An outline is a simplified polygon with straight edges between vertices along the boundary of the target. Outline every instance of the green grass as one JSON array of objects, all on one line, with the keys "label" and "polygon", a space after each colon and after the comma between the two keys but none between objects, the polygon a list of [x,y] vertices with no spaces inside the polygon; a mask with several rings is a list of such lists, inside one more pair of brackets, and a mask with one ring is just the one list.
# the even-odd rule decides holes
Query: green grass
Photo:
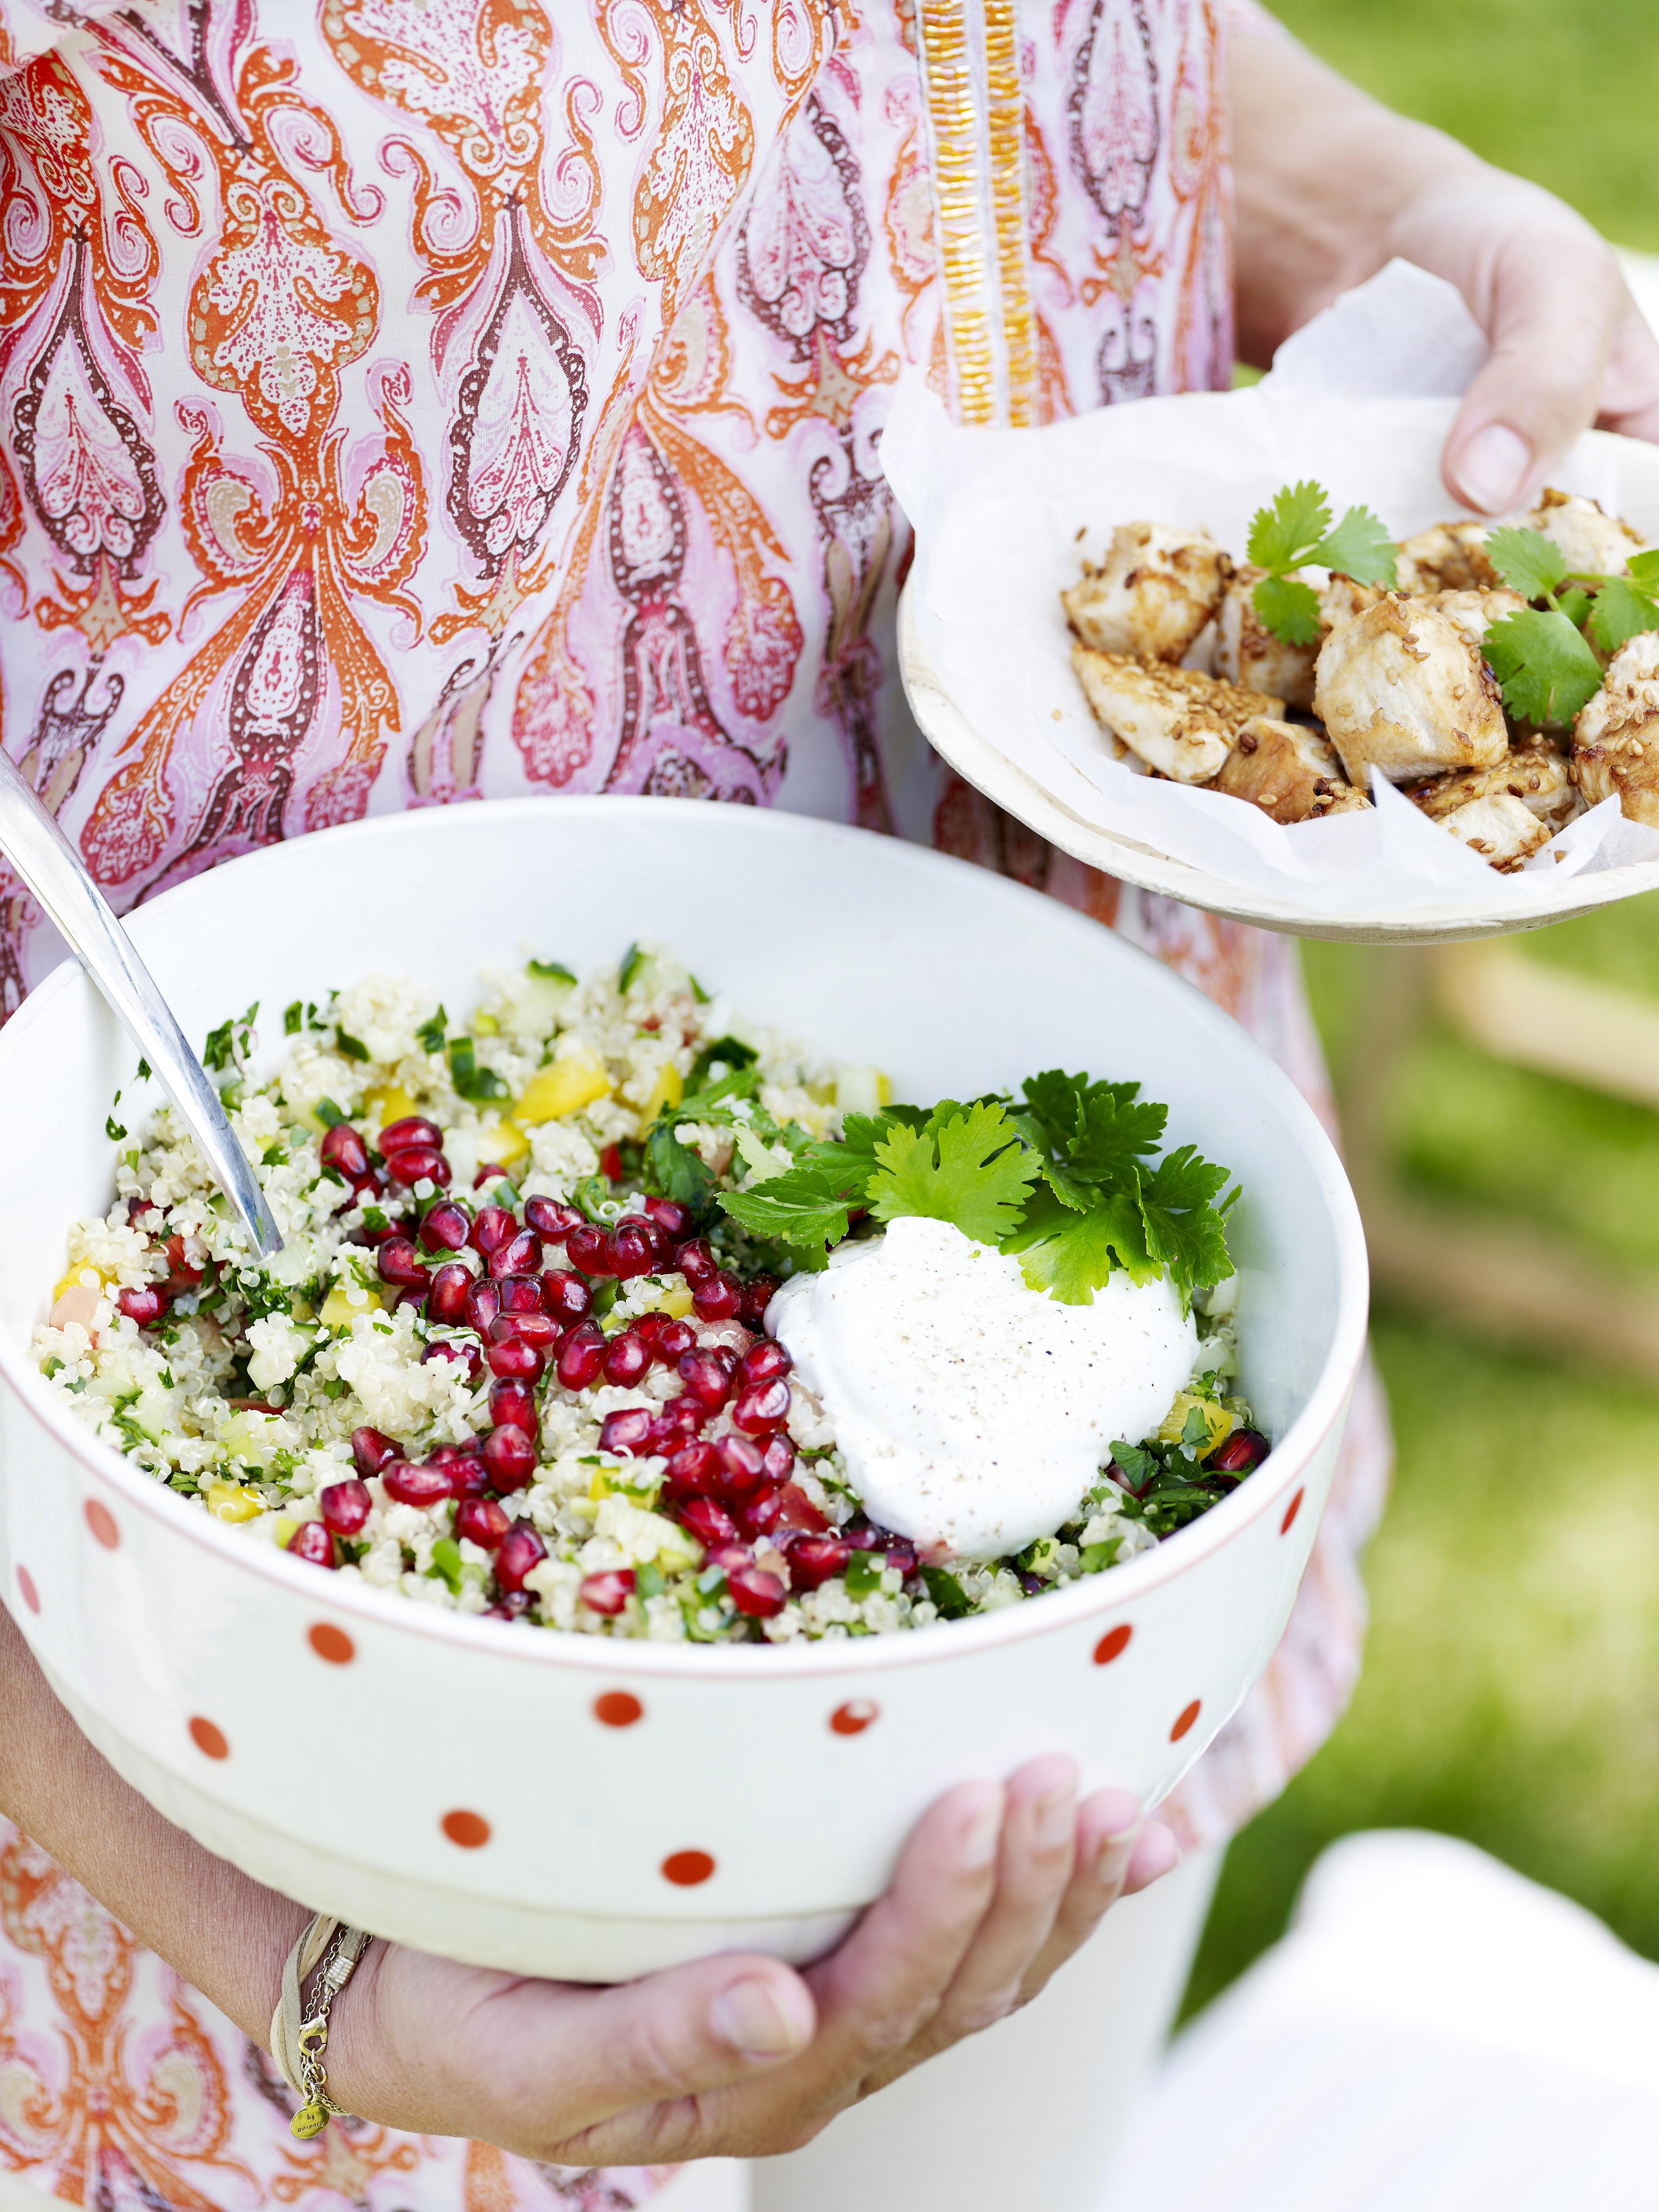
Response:
[{"label": "green grass", "polygon": [[1659,109],[1659,44],[1652,0],[1272,0],[1274,13],[1315,52],[1389,105],[1445,129],[1500,166],[1532,176],[1570,201],[1609,236],[1629,246],[1659,251],[1659,158],[1652,118]]},{"label": "green grass", "polygon": [[1659,1885],[1651,1839],[1659,1830],[1659,1401],[1649,1391],[1463,1343],[1423,1321],[1385,1312],[1375,1327],[1374,1345],[1395,1410],[1400,1454],[1395,1498],[1369,1562],[1373,1622],[1367,1667],[1351,1711],[1328,1746],[1233,1845],[1188,1995],[1188,2010],[1208,2000],[1281,1931],[1304,1874],[1327,1844],[1357,1828],[1413,1825],[1461,1835],[1590,1907],[1638,1949],[1659,1958]]}]

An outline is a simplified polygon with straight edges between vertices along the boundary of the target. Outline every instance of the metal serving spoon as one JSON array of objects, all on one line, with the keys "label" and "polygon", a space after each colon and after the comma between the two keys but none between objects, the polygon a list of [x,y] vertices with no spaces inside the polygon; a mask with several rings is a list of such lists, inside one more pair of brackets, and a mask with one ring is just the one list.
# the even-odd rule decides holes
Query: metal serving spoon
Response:
[{"label": "metal serving spoon", "polygon": [[0,850],[56,927],[142,1054],[181,1117],[261,1258],[281,1251],[283,1242],[262,1188],[227,1119],[217,1089],[189,1046],[160,990],[76,850],[10,758],[0,750]]}]

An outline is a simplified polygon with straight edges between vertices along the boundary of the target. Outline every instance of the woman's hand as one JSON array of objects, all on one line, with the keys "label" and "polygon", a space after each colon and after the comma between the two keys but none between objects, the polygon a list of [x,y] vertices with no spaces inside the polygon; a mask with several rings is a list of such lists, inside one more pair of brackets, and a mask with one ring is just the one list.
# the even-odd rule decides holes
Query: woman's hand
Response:
[{"label": "woman's hand", "polygon": [[1444,135],[1390,113],[1328,70],[1285,34],[1235,15],[1231,73],[1238,215],[1239,337],[1242,357],[1264,367],[1279,343],[1337,295],[1400,255],[1455,284],[1492,343],[1492,353],[1470,387],[1445,446],[1442,469],[1449,490],[1469,506],[1491,514],[1528,502],[1571,440],[1592,424],[1659,441],[1659,343],[1636,307],[1612,252],[1588,222],[1544,189],[1489,167]]},{"label": "woman's hand", "polygon": [[[1121,1791],[1099,1792],[1078,1806],[1073,1762],[1050,1755],[1024,1766],[1006,1786],[975,1783],[954,1790],[926,1814],[906,1848],[892,1887],[834,1953],[800,1975],[767,1958],[726,1954],[617,1988],[582,1988],[473,1969],[377,1942],[335,2005],[327,2057],[329,2087],[337,2103],[410,2131],[471,2136],[542,2160],[586,2165],[782,2151],[805,2142],[843,2107],[1033,1997],[1118,1899],[1167,1873],[1179,1856],[1172,1837]],[[52,1694],[3,1606],[0,1612],[0,1810],[263,2047],[288,1953],[310,1916],[173,1828],[98,1755]]]},{"label": "woman's hand", "polygon": [[654,2163],[715,2155],[763,2155],[799,2148],[847,2106],[1030,2000],[1091,1933],[1113,1903],[1167,1872],[1178,1856],[1173,1838],[1121,1791],[1101,1792],[1078,1807],[1073,1763],[1049,1755],[1023,1768],[1006,1787],[972,1783],[950,1792],[919,1823],[890,1890],[833,1954],[802,1974],[761,1956],[722,1955],[615,1988],[590,1989],[462,1967],[404,1948],[374,1945],[337,2005],[327,2057],[331,2094],[361,2115],[414,2132],[475,2135],[533,2159],[576,2165]]}]

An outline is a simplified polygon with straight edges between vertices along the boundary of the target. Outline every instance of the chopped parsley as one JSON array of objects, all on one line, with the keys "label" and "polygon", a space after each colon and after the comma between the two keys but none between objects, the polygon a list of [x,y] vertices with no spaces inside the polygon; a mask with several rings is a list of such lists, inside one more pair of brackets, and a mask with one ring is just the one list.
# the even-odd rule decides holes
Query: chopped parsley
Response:
[{"label": "chopped parsley", "polygon": [[451,1041],[448,1048],[451,1079],[459,1096],[474,1102],[503,1098],[509,1095],[508,1086],[495,1071],[477,1066],[473,1038],[464,1035]]},{"label": "chopped parsley", "polygon": [[1482,648],[1512,714],[1539,726],[1569,725],[1601,687],[1604,674],[1595,649],[1609,656],[1632,636],[1659,627],[1659,550],[1634,554],[1623,577],[1569,570],[1565,555],[1546,535],[1530,528],[1504,527],[1493,532],[1486,542],[1486,553],[1504,583],[1534,604],[1490,625]]},{"label": "chopped parsley", "polygon": [[317,1117],[329,1128],[343,1124],[349,1118],[330,1097],[323,1097],[316,1102],[313,1110]]},{"label": "chopped parsley", "polygon": [[355,1061],[368,1062],[372,1056],[367,1045],[337,1024],[335,1032],[337,1049],[344,1056]]},{"label": "chopped parsley", "polygon": [[441,1053],[444,1048],[447,1017],[444,1007],[441,1003],[434,1015],[416,1030],[416,1035],[422,1049],[429,1054]]},{"label": "chopped parsley", "polygon": [[544,962],[532,958],[527,963],[527,972],[541,979],[574,987],[579,979],[568,968],[556,961]]}]

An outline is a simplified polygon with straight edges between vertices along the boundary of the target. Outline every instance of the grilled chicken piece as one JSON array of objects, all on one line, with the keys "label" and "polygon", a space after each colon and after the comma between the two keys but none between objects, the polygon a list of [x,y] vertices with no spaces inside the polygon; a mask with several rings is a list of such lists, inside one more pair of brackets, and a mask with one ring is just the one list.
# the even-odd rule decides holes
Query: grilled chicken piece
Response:
[{"label": "grilled chicken piece", "polygon": [[1659,826],[1659,632],[1643,632],[1630,639],[1613,657],[1601,690],[1588,702],[1577,717],[1573,735],[1572,774],[1586,802],[1592,805],[1609,796],[1616,796],[1626,817]]},{"label": "grilled chicken piece", "polygon": [[1645,549],[1646,542],[1628,523],[1609,515],[1592,499],[1545,488],[1534,509],[1523,519],[1523,526],[1540,532],[1562,551],[1572,573],[1622,574],[1632,554]]},{"label": "grilled chicken piece", "polygon": [[1435,526],[1401,543],[1398,549],[1396,568],[1401,588],[1410,595],[1421,596],[1450,591],[1459,592],[1498,586],[1499,580],[1483,549],[1488,526],[1473,522],[1448,522]]},{"label": "grilled chicken piece", "polygon": [[1522,596],[1506,588],[1449,590],[1428,595],[1424,602],[1448,615],[1469,641],[1479,647],[1490,625],[1511,613],[1524,611],[1527,603]]},{"label": "grilled chicken piece", "polygon": [[1061,594],[1073,630],[1085,646],[1099,651],[1179,663],[1214,613],[1233,566],[1230,555],[1205,535],[1143,520],[1118,526],[1103,566]]},{"label": "grilled chicken piece", "polygon": [[1492,795],[1474,799],[1440,817],[1443,827],[1502,872],[1514,872],[1532,853],[1548,842],[1552,830],[1520,799],[1502,790]]},{"label": "grilled chicken piece", "polygon": [[[1255,612],[1251,593],[1266,572],[1248,563],[1237,570],[1225,588],[1218,611],[1214,665],[1218,676],[1281,696],[1293,708],[1312,707],[1315,664],[1322,640],[1305,647],[1286,643],[1265,628]],[[1345,575],[1333,574],[1323,586],[1315,586],[1321,602],[1322,635],[1376,602],[1379,593]]]},{"label": "grilled chicken piece", "polygon": [[1156,660],[1142,661],[1073,645],[1072,661],[1094,714],[1103,726],[1165,778],[1186,783],[1207,783],[1221,768],[1241,730],[1253,715],[1280,715],[1285,702],[1279,699]]},{"label": "grilled chicken piece", "polygon": [[1565,755],[1540,738],[1513,746],[1505,759],[1490,768],[1461,770],[1403,787],[1405,794],[1432,819],[1443,820],[1470,803],[1506,793],[1528,807],[1553,835],[1583,811],[1581,797],[1569,774]]},{"label": "grilled chicken piece", "polygon": [[1215,788],[1256,805],[1279,823],[1288,824],[1370,806],[1370,799],[1346,781],[1334,748],[1320,732],[1306,726],[1258,714],[1245,724],[1232,750],[1213,781]]},{"label": "grilled chicken piece", "polygon": [[1372,764],[1395,782],[1448,769],[1490,766],[1505,757],[1509,744],[1498,686],[1480,653],[1449,615],[1419,599],[1393,592],[1333,631],[1321,649],[1316,665],[1315,708],[1343,761],[1350,780],[1363,784]]}]

